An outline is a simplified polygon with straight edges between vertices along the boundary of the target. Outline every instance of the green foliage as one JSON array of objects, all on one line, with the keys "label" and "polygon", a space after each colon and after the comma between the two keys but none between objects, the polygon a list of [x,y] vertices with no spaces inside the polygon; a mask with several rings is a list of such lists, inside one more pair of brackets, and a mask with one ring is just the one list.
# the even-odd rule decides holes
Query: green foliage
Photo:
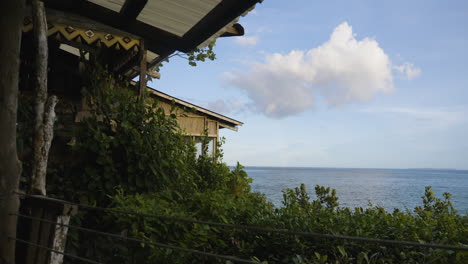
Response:
[{"label": "green foliage", "polygon": [[[115,206],[122,209],[185,219],[195,219],[212,221],[224,223],[245,223],[258,221],[270,213],[272,205],[266,202],[265,197],[259,194],[247,193],[241,197],[235,197],[222,190],[214,190],[205,192],[199,192],[191,196],[175,194],[169,191],[144,195],[127,195],[120,193],[114,197]],[[132,227],[131,234],[137,237],[150,239],[164,243],[211,252],[215,252],[225,255],[235,255],[248,259],[252,256],[250,250],[238,236],[239,231],[198,224],[187,223],[151,218],[142,219],[137,217],[114,215],[122,226]],[[219,263],[216,259],[203,257],[176,251],[169,252],[160,248],[142,248],[138,255],[145,256],[152,256],[150,263],[160,261],[164,263]]]},{"label": "green foliage", "polygon": [[247,173],[243,170],[245,168],[238,162],[234,170],[232,170],[229,182],[228,183],[228,187],[230,191],[231,194],[235,197],[239,197],[247,193],[249,193],[251,188],[250,185],[252,183],[252,179],[248,177]]},{"label": "green foliage", "polygon": [[[189,192],[195,188],[197,174],[188,164],[194,164],[194,156],[185,142],[184,138],[178,131],[177,120],[174,114],[165,113],[163,109],[158,107],[157,103],[148,98],[145,103],[137,102],[137,97],[133,91],[125,87],[120,87],[104,74],[94,74],[95,78],[86,92],[89,100],[90,115],[75,128],[74,143],[70,148],[72,156],[60,177],[68,179],[60,185],[61,189],[53,189],[56,195],[85,203],[108,204],[108,195],[115,194],[115,188],[119,187],[129,193],[146,192],[153,192],[178,187],[183,192]],[[97,84],[103,84],[109,87],[96,88]],[[51,180],[59,180],[52,176]]]},{"label": "green foliage", "polygon": [[[335,191],[319,186],[315,188],[317,199],[311,201],[303,185],[301,187],[284,192],[284,207],[274,208],[261,195],[247,192],[241,197],[221,191],[202,192],[192,196],[174,200],[170,194],[162,193],[145,196],[125,195],[122,191],[114,198],[115,206],[122,209],[186,219],[198,219],[226,223],[232,223],[318,233],[354,236],[439,244],[467,245],[467,217],[459,215],[450,209],[449,200],[440,200],[434,197],[429,187],[423,199],[430,201],[425,208],[415,208],[418,213],[414,214],[408,210],[404,212],[396,210],[391,214],[380,207],[358,208],[353,209],[337,207],[337,197]],[[448,250],[442,250],[383,245],[372,243],[360,243],[348,241],[259,232],[206,226],[198,224],[182,223],[170,220],[146,219],[137,226],[135,217],[124,217],[116,215],[123,226],[133,226],[137,231],[133,235],[146,237],[185,247],[203,249],[212,252],[237,255],[246,258],[254,256],[269,263],[456,263],[464,263],[466,255]],[[175,263],[193,263],[197,262],[216,263],[212,260],[198,258],[179,252],[172,252],[168,256],[165,250],[147,248],[139,254],[146,255],[152,254],[157,259],[168,261],[176,259]]]},{"label": "green foliage", "polygon": [[214,41],[204,48],[201,49],[197,48],[191,52],[187,54],[188,56],[189,65],[193,66],[197,66],[197,61],[199,61],[203,62],[208,59],[212,61],[216,59],[216,55],[213,51],[213,49],[216,43],[216,41]]},{"label": "green foliage", "polygon": [[[444,201],[435,197],[430,187],[426,188],[426,193],[423,197],[424,207],[416,207],[415,214],[407,210],[403,212],[396,209],[393,213],[386,212],[382,207],[357,208],[353,209],[337,207],[338,201],[335,191],[317,185],[315,189],[317,200],[309,202],[305,190],[302,186],[294,190],[286,190],[284,197],[284,207],[277,209],[276,216],[277,227],[293,230],[321,233],[409,241],[417,241],[423,243],[466,245],[468,241],[467,217],[458,215],[452,206],[447,194]],[[425,263],[429,261],[433,263],[447,263],[456,258],[455,252],[446,250],[438,250],[404,247],[390,246],[368,243],[359,243],[342,240],[316,239],[307,241],[306,239],[296,240],[292,238],[286,243],[296,250],[302,248],[308,251],[294,253],[301,256],[303,263],[356,263]],[[462,257],[460,252],[457,257]],[[309,254],[313,251],[314,255]]]},{"label": "green foliage", "polygon": [[[459,215],[454,209],[447,192],[442,200],[435,196],[430,187],[426,188],[422,205],[411,210],[389,212],[378,206],[351,209],[339,207],[336,190],[320,186],[315,186],[315,198],[311,197],[303,184],[297,188],[283,190],[283,207],[275,208],[262,194],[250,192],[251,180],[240,164],[232,169],[222,162],[223,153],[220,147],[225,140],[219,140],[215,155],[208,155],[208,137],[203,137],[202,154],[197,157],[194,145],[181,134],[174,114],[166,112],[148,97],[144,103],[138,101],[135,92],[100,68],[89,68],[89,78],[84,93],[89,103],[89,117],[72,129],[59,155],[51,156],[48,172],[48,193],[63,199],[155,215],[308,232],[464,246],[468,245],[468,217]],[[130,215],[81,211],[73,220],[76,225],[177,246],[272,263],[467,263],[467,253],[456,253],[452,251],[393,246],[273,233],[257,232],[249,230],[215,227],[206,225]],[[106,263],[225,263],[219,260],[143,244],[127,242],[71,230],[66,251]],[[30,134],[27,128],[28,107],[22,103],[20,117],[26,120],[18,126],[21,136],[18,146],[30,145]]]},{"label": "green foliage", "polygon": [[[198,157],[196,167],[197,174],[200,175],[200,181],[198,182],[198,186],[200,191],[214,190],[225,189],[227,182],[228,184],[230,171],[229,167],[221,162],[223,154],[221,150],[220,145],[218,145],[217,150],[213,155],[209,155],[208,147],[209,145],[208,143],[209,139],[206,135],[207,135],[207,131],[205,131],[205,136],[202,139],[202,148],[201,155]],[[221,140],[218,144],[222,144]]]},{"label": "green foliage", "polygon": [[[203,48],[197,48],[192,51],[188,53],[185,53],[177,52],[168,57],[168,58],[163,61],[168,64],[170,58],[176,56],[184,59],[187,60],[187,61],[189,65],[194,67],[198,65],[197,62],[204,62],[208,60],[212,61],[216,59],[216,55],[214,52],[214,48],[216,44],[216,40],[210,43],[210,44]],[[155,71],[159,72],[161,67],[163,67],[163,63],[161,62],[156,66]]]},{"label": "green foliage", "polygon": [[[83,93],[88,102],[89,116],[80,123],[75,125],[68,145],[62,146],[68,154],[66,158],[56,158],[49,163],[48,184],[48,193],[53,196],[86,204],[108,206],[112,203],[111,197],[124,193],[132,197],[158,197],[155,203],[166,207],[180,208],[179,203],[195,208],[200,203],[207,206],[200,209],[203,215],[216,215],[218,211],[232,210],[241,220],[246,215],[260,212],[253,203],[258,200],[265,201],[263,196],[249,193],[249,179],[240,164],[232,173],[228,166],[222,162],[223,153],[221,147],[223,140],[218,141],[218,148],[212,156],[208,154],[208,137],[203,137],[203,144],[202,154],[197,157],[194,146],[181,133],[175,114],[166,112],[152,99],[147,96],[144,102],[139,102],[136,93],[123,82],[116,80],[101,67],[89,67],[87,86]],[[103,237],[72,232],[72,238],[68,250],[80,255],[105,256],[105,261],[138,263],[140,246],[108,248],[111,241]],[[125,228],[110,215],[81,212],[80,216],[73,218],[76,224],[91,227],[104,227],[107,232],[127,232],[131,235],[134,229]],[[191,236],[196,237],[200,234],[210,233],[203,226],[193,231]],[[212,205],[215,200],[224,201],[228,204],[219,204],[219,209]],[[215,220],[228,222],[226,218],[221,217]],[[192,199],[190,205],[186,197]],[[146,233],[140,233],[142,237],[146,237]],[[152,247],[144,247],[144,252]],[[137,221],[134,225],[146,221]],[[161,259],[161,254],[156,254]]]}]

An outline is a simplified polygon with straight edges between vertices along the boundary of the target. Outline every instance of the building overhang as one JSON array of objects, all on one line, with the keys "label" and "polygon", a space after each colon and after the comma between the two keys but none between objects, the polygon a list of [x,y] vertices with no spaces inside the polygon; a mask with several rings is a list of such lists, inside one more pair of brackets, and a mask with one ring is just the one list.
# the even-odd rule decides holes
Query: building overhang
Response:
[{"label": "building overhang", "polygon": [[218,37],[240,36],[244,34],[244,28],[237,22],[239,17],[247,13],[254,8],[256,3],[262,0],[125,0],[43,0],[46,8],[87,18],[89,23],[95,22],[100,25],[110,27],[145,40],[145,46],[148,50],[148,68],[153,67],[176,51],[189,52],[197,48],[201,48],[209,44]]}]

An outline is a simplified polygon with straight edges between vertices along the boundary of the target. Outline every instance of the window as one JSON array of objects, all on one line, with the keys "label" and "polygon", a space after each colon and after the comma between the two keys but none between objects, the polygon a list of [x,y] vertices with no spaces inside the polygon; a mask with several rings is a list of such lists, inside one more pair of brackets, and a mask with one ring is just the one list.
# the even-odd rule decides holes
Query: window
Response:
[{"label": "window", "polygon": [[209,156],[213,156],[215,150],[214,146],[215,148],[214,144],[215,138],[209,138],[208,145],[208,154]]},{"label": "window", "polygon": [[202,153],[202,144],[201,140],[197,139],[195,142],[196,152],[197,157],[201,155]]},{"label": "window", "polygon": [[[213,156],[216,146],[216,139],[215,137],[211,137],[208,139],[207,148],[207,153],[209,156]],[[202,137],[194,137],[195,141],[196,152],[197,156],[200,156],[202,153]]]}]

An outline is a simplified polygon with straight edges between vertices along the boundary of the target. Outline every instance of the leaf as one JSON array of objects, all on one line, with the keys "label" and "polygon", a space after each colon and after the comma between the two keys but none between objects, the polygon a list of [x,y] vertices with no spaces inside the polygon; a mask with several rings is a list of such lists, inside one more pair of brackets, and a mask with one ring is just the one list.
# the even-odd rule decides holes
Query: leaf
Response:
[{"label": "leaf", "polygon": [[346,257],[347,255],[347,254],[343,246],[337,246],[338,250],[343,257]]},{"label": "leaf", "polygon": [[321,258],[321,255],[317,252],[314,252],[315,255],[318,260],[322,259]]},{"label": "leaf", "polygon": [[229,222],[226,218],[225,216],[221,215],[219,216],[224,223],[228,223]]},{"label": "leaf", "polygon": [[366,260],[365,264],[366,263],[370,262],[369,261],[367,254],[368,253],[362,252],[361,251],[358,255],[357,259],[357,263],[359,264],[363,264],[364,262],[362,261]]}]

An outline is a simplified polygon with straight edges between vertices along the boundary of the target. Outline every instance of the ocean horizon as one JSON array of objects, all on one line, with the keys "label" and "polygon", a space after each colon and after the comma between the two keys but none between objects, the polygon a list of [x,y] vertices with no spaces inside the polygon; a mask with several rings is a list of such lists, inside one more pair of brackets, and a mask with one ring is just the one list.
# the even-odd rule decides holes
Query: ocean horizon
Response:
[{"label": "ocean horizon", "polygon": [[353,208],[358,207],[367,207],[371,204],[381,206],[390,211],[396,208],[402,210],[407,209],[412,210],[417,206],[422,205],[422,197],[426,186],[431,186],[437,198],[442,198],[445,192],[452,194],[451,200],[456,210],[462,214],[468,214],[468,170],[458,169],[430,168],[405,168],[401,169],[381,168],[341,168],[319,167],[285,167],[263,166],[246,166],[245,170],[253,180],[252,191],[264,193],[269,200],[278,207],[282,205],[283,196],[282,191],[287,188],[299,187],[301,183],[305,184],[311,199],[315,199],[314,190],[315,184],[336,189],[339,198],[340,206]]},{"label": "ocean horizon", "polygon": [[[468,172],[468,169],[448,168],[416,168],[418,167],[412,168],[394,168],[372,167],[333,167],[305,166],[263,166],[247,165],[241,164],[246,168],[279,168],[300,169],[365,169],[386,170],[445,170],[449,171],[451,170]],[[230,165],[231,169],[235,167],[235,165]]]}]

